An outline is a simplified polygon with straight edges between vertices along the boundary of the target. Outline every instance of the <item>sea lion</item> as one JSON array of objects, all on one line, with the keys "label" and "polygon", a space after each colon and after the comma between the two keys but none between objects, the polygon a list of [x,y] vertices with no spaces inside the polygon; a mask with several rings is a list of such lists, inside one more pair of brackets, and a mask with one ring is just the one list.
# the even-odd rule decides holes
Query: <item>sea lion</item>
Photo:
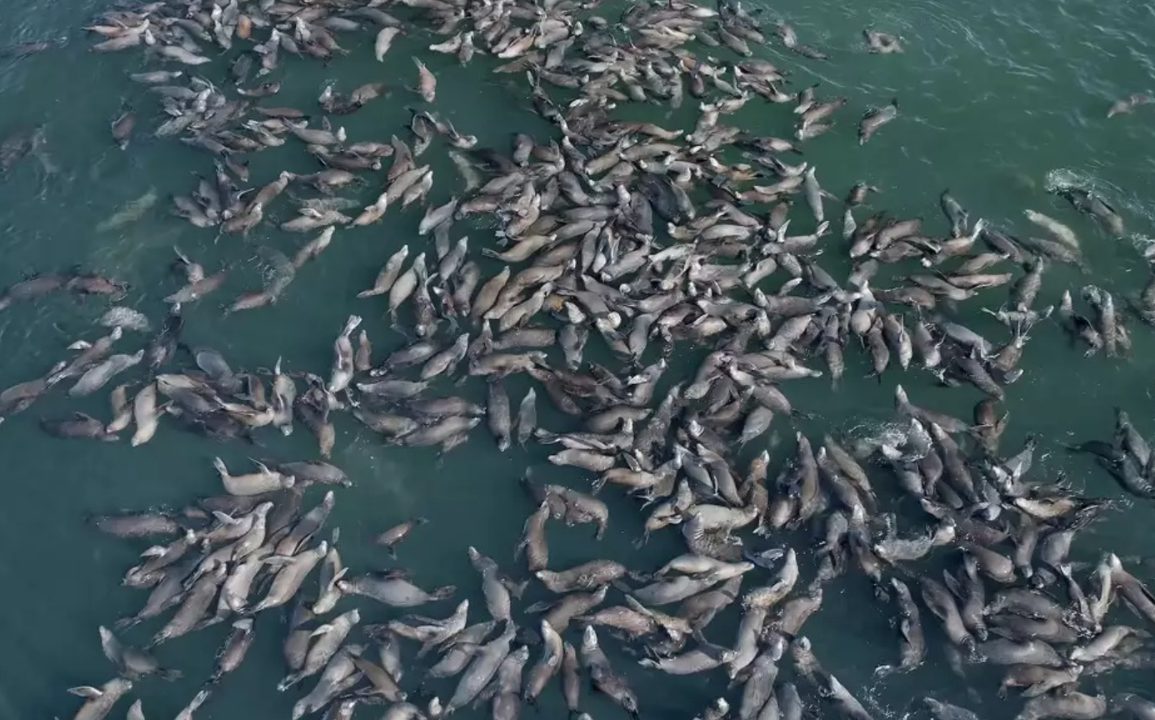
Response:
[{"label": "sea lion", "polygon": [[1041,666],[1025,665],[1011,665],[1007,670],[999,689],[999,696],[1005,696],[1007,689],[1013,687],[1023,688],[1023,696],[1028,698],[1041,696],[1051,691],[1077,682],[1083,671],[1083,666],[1079,665],[1059,669]]},{"label": "sea lion", "polygon": [[67,365],[66,361],[61,361],[51,369],[46,377],[18,383],[0,392],[0,424],[9,416],[21,412],[29,407],[53,385],[51,378],[65,369]]},{"label": "sea lion", "polygon": [[173,518],[161,513],[128,513],[120,515],[91,517],[89,521],[92,525],[103,532],[122,538],[145,538],[155,536],[170,536],[181,532],[181,525]]},{"label": "sea lion", "polygon": [[76,412],[70,417],[54,419],[45,418],[40,421],[41,426],[48,434],[61,438],[78,438],[95,439],[107,442],[115,441],[119,439],[117,435],[108,431],[102,422],[84,413]]},{"label": "sea lion", "polygon": [[392,557],[396,556],[395,550],[396,546],[406,539],[413,529],[427,523],[428,519],[421,517],[415,517],[409,519],[390,528],[376,537],[374,543],[385,546]]},{"label": "sea lion", "polygon": [[478,425],[481,419],[477,417],[446,417],[427,427],[421,428],[401,438],[401,443],[408,446],[421,447],[442,444],[450,442],[458,443],[468,437],[468,432]]},{"label": "sea lion", "polygon": [[898,99],[892,99],[890,103],[884,107],[868,111],[863,117],[859,125],[858,136],[860,145],[867,143],[882,126],[894,120],[898,115]]},{"label": "sea lion", "polygon": [[[449,648],[442,657],[428,672],[428,676],[433,678],[454,676],[462,671],[478,651],[484,638],[497,626],[495,621],[484,622],[467,627],[454,638],[449,641]],[[397,680],[400,676],[393,671],[392,676]]]},{"label": "sea lion", "polygon": [[469,341],[469,333],[462,333],[456,339],[452,345],[431,357],[422,367],[420,375],[422,380],[429,380],[437,376],[445,374],[452,374],[459,363],[463,360],[467,353]]},{"label": "sea lion", "polygon": [[529,656],[529,646],[522,646],[509,653],[504,659],[490,685],[478,698],[478,700],[493,698],[492,715],[498,720],[515,720],[520,716],[522,681],[522,672]]},{"label": "sea lion", "polygon": [[613,582],[626,575],[628,571],[624,565],[610,560],[592,560],[564,571],[539,570],[534,574],[549,591],[560,594],[581,591],[590,591]]},{"label": "sea lion", "polygon": [[152,675],[157,675],[166,680],[172,681],[181,678],[181,672],[163,668],[152,655],[141,649],[126,646],[109,630],[102,626],[99,628],[102,650],[108,660],[116,665],[121,671],[122,676],[131,680],[135,680]]},{"label": "sea lion", "polygon": [[600,647],[597,635],[592,626],[587,626],[584,631],[581,646],[582,665],[590,678],[593,688],[621,707],[635,720],[639,717],[638,702],[636,696],[625,680],[613,670],[605,654]]},{"label": "sea lion", "polygon": [[510,401],[503,385],[499,379],[488,382],[487,420],[489,428],[495,438],[499,452],[504,452],[511,446],[512,423]]},{"label": "sea lion", "polygon": [[1024,213],[1028,220],[1047,231],[1054,239],[1070,250],[1076,252],[1080,252],[1080,242],[1072,229],[1047,215],[1027,208]]},{"label": "sea lion", "polygon": [[792,548],[786,551],[784,562],[776,575],[772,584],[753,589],[744,594],[742,598],[742,604],[744,608],[771,608],[787,596],[797,581],[799,574],[796,554]]},{"label": "sea lion", "polygon": [[675,656],[658,659],[645,658],[638,663],[644,667],[657,669],[671,675],[687,675],[708,671],[733,660],[737,651],[711,646],[687,651]]},{"label": "sea lion", "polygon": [[351,630],[360,620],[360,613],[356,608],[339,615],[330,622],[324,624],[314,630],[313,635],[317,638],[308,650],[302,667],[286,676],[277,685],[278,690],[283,691],[305,678],[322,670],[340,649]]},{"label": "sea lion", "polygon": [[400,571],[373,576],[361,576],[339,581],[337,585],[341,592],[352,595],[364,595],[384,604],[396,607],[412,607],[444,600],[452,596],[456,591],[455,586],[444,586],[436,589],[431,592],[427,592],[409,582]]},{"label": "sea lion", "polygon": [[1107,111],[1106,117],[1109,119],[1117,115],[1130,113],[1137,107],[1154,102],[1152,96],[1144,93],[1136,93],[1114,102]]},{"label": "sea lion", "polygon": [[111,135],[118,146],[122,151],[127,149],[136,124],[136,115],[130,108],[126,108],[120,114],[110,125]]},{"label": "sea lion", "polygon": [[448,714],[472,701],[485,687],[496,674],[502,663],[510,652],[510,644],[514,637],[516,631],[512,622],[507,622],[506,627],[502,634],[479,649],[469,667],[459,682],[443,713]]},{"label": "sea lion", "polygon": [[352,380],[355,371],[354,362],[354,352],[351,337],[352,331],[360,325],[362,319],[356,315],[350,315],[342,331],[334,342],[334,358],[331,376],[327,387],[328,393],[335,394],[347,389]]},{"label": "sea lion", "polygon": [[201,575],[188,591],[180,607],[165,626],[160,629],[153,637],[149,647],[152,647],[171,639],[185,635],[195,629],[205,618],[206,612],[215,598],[220,585],[228,574],[224,562],[210,562],[210,568]]},{"label": "sea lion", "polygon": [[471,546],[468,550],[468,554],[471,564],[482,576],[482,590],[486,601],[486,605],[491,617],[498,622],[511,622],[511,592],[502,581],[497,563],[490,558],[483,555]]},{"label": "sea lion", "polygon": [[1126,713],[1137,720],[1150,720],[1155,717],[1155,704],[1150,700],[1131,693],[1121,693],[1110,698],[1110,705],[1113,712],[1121,712]]},{"label": "sea lion", "polygon": [[69,391],[69,395],[73,397],[83,397],[98,391],[114,377],[118,374],[137,365],[143,360],[144,350],[139,350],[133,354],[118,354],[112,355],[102,362],[86,370],[77,382]]},{"label": "sea lion", "polygon": [[233,495],[242,496],[257,495],[283,489],[292,488],[295,482],[295,478],[270,469],[262,463],[256,462],[259,472],[236,476],[230,474],[224,462],[217,456],[212,463],[217,472],[227,492]]},{"label": "sea lion", "polygon": [[1074,648],[1069,655],[1071,660],[1077,662],[1087,662],[1095,660],[1111,652],[1121,642],[1129,636],[1137,632],[1134,628],[1118,625],[1105,627],[1102,632],[1082,646]]},{"label": "sea lion", "polygon": [[218,652],[213,672],[206,684],[211,686],[216,684],[227,674],[234,671],[240,666],[252,644],[254,637],[252,630],[253,618],[244,618],[233,623],[233,629]]},{"label": "sea lion", "polygon": [[80,340],[71,347],[82,351],[72,361],[48,374],[46,379],[47,383],[53,385],[64,379],[81,374],[109,355],[113,344],[123,337],[123,329],[115,326],[108,335],[102,337],[90,344]]},{"label": "sea lion", "polygon": [[[418,655],[423,655],[434,647],[452,640],[465,630],[469,606],[469,600],[463,600],[450,616],[442,620],[418,617],[409,618],[410,622],[420,624],[408,625],[401,621],[392,621],[383,627],[385,631],[394,635],[422,642],[422,648]],[[373,626],[367,629],[371,635],[376,635],[382,626]]]},{"label": "sea lion", "polygon": [[401,33],[401,28],[387,26],[378,31],[374,43],[374,57],[378,62],[382,62],[385,55],[391,47],[393,42],[397,35]]},{"label": "sea lion", "polygon": [[73,720],[103,720],[119,700],[133,688],[133,682],[125,678],[114,678],[98,688],[85,687],[70,689],[71,693],[87,699],[73,717]]},{"label": "sea lion", "polygon": [[943,702],[931,697],[925,697],[923,702],[934,717],[938,720],[977,720],[978,716],[973,712],[962,707]]},{"label": "sea lion", "polygon": [[545,534],[545,524],[551,514],[551,509],[548,500],[543,500],[534,513],[527,518],[523,530],[522,538],[515,550],[515,559],[524,551],[527,559],[527,568],[531,574],[546,569],[548,562],[548,547]]},{"label": "sea lion", "polygon": [[1080,188],[1073,187],[1061,188],[1058,193],[1065,198],[1078,210],[1093,217],[1102,224],[1105,229],[1115,236],[1122,236],[1125,232],[1124,221],[1115,209],[1097,194]]},{"label": "sea lion", "polygon": [[437,81],[435,77],[419,59],[413,58],[418,74],[418,85],[416,91],[426,103],[433,103],[436,97]]},{"label": "sea lion", "polygon": [[1155,598],[1147,587],[1133,575],[1127,571],[1118,556],[1112,553],[1107,555],[1105,562],[1110,570],[1110,584],[1119,591],[1128,602],[1129,606],[1135,613],[1151,622],[1155,623]]},{"label": "sea lion", "polygon": [[966,628],[959,613],[958,607],[954,599],[946,588],[936,581],[924,577],[920,582],[922,598],[927,607],[939,618],[948,637],[954,644],[967,649],[974,647],[974,639]]},{"label": "sea lion", "polygon": [[323,541],[314,548],[276,562],[282,566],[274,577],[266,596],[251,609],[251,613],[255,614],[266,609],[285,605],[294,597],[313,568],[324,558],[328,551],[328,544]]},{"label": "sea lion", "polygon": [[295,477],[297,487],[307,486],[312,484],[329,485],[338,485],[349,487],[354,484],[345,472],[339,468],[329,463],[321,461],[302,461],[300,462],[276,463],[276,469],[283,474]]},{"label": "sea lion", "polygon": [[1021,712],[1016,716],[1016,720],[1037,720],[1045,717],[1064,718],[1068,720],[1094,720],[1103,716],[1107,711],[1107,702],[1104,696],[1092,696],[1076,691],[1071,691],[1063,694],[1047,695],[1031,698],[1024,706]]},{"label": "sea lion", "polygon": [[537,700],[550,680],[560,672],[565,651],[561,637],[553,628],[548,621],[543,619],[540,624],[540,631],[542,638],[542,653],[541,657],[530,670],[529,675],[523,686],[522,699],[531,705],[536,705]]}]

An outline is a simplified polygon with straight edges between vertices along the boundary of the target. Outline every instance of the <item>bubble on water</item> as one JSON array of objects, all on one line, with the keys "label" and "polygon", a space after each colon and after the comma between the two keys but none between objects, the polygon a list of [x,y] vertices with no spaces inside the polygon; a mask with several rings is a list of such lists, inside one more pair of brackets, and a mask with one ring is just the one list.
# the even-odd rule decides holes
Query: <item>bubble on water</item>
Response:
[{"label": "bubble on water", "polygon": [[1091,189],[1095,182],[1095,177],[1067,168],[1060,168],[1049,171],[1046,175],[1044,184],[1046,191],[1052,193],[1075,187]]},{"label": "bubble on water", "polygon": [[183,229],[178,226],[171,226],[163,229],[141,226],[130,227],[117,234],[110,233],[88,255],[88,265],[95,269],[102,269],[114,273],[118,279],[126,281],[131,284],[145,282],[146,277],[143,269],[147,267],[143,260],[172,245],[181,235]]},{"label": "bubble on water", "polygon": [[1155,256],[1155,238],[1139,233],[1132,233],[1125,237],[1136,250],[1149,259]]}]

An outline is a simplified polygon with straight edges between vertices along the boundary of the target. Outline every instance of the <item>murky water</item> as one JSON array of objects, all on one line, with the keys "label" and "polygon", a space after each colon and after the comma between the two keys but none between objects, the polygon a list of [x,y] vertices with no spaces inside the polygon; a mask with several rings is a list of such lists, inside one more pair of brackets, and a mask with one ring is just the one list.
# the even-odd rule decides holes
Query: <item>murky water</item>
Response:
[{"label": "murky water", "polygon": [[[866,180],[883,190],[874,203],[899,215],[920,215],[941,234],[938,195],[945,187],[988,223],[1025,230],[1024,207],[1047,212],[1074,227],[1083,239],[1090,271],[1055,266],[1045,279],[1041,305],[1090,280],[1122,297],[1139,291],[1149,273],[1138,249],[1155,236],[1155,109],[1105,120],[1111,101],[1155,86],[1155,5],[1077,0],[819,3],[792,0],[765,7],[766,18],[792,21],[802,39],[831,53],[829,63],[806,62],[773,46],[758,49],[791,70],[794,89],[820,81],[820,93],[851,98],[835,131],[804,146],[825,187],[841,196],[855,181]],[[33,273],[80,266],[114,275],[133,284],[127,303],[159,321],[174,283],[167,268],[176,244],[210,268],[229,268],[225,289],[187,312],[187,344],[215,346],[238,368],[270,368],[279,356],[291,368],[326,373],[333,339],[350,311],[362,314],[379,356],[405,341],[384,319],[381,302],[353,300],[401,242],[413,243],[420,213],[393,213],[371,229],[339,232],[319,262],[306,265],[277,307],[225,317],[220,303],[260,284],[262,246],[292,253],[308,238],[279,232],[266,222],[246,240],[193,228],[167,215],[165,199],[212,168],[203,152],[147,133],[159,120],[158,104],[124,76],[143,67],[140,54],[91,55],[81,26],[102,4],[85,0],[9,4],[0,27],[0,45],[60,37],[64,46],[30,58],[0,60],[0,133],[44,125],[51,168],[29,158],[0,180],[0,287]],[[118,584],[140,547],[98,535],[84,523],[90,513],[182,503],[219,489],[209,461],[217,454],[240,465],[248,454],[288,459],[314,457],[316,447],[304,431],[288,439],[265,432],[260,449],[222,445],[166,426],[147,446],[57,441],[40,432],[35,419],[77,409],[107,417],[103,394],[78,404],[58,394],[0,427],[3,484],[0,569],[0,718],[70,716],[76,704],[64,688],[103,682],[112,673],[100,652],[96,627],[136,610],[143,596]],[[455,582],[482,608],[464,549],[471,544],[507,565],[531,503],[517,482],[529,466],[541,477],[584,486],[587,474],[551,467],[541,447],[498,454],[484,429],[443,459],[431,451],[384,447],[369,433],[341,417],[334,459],[357,483],[339,493],[334,519],[347,565],[367,569],[388,564],[370,538],[411,514],[429,518],[399,556],[425,587]],[[1135,350],[1128,359],[1084,358],[1053,322],[1036,327],[1022,364],[1026,375],[1007,393],[1011,424],[1003,446],[1014,449],[1028,433],[1042,437],[1042,473],[1094,495],[1121,496],[1115,485],[1092,462],[1066,457],[1058,443],[1108,435],[1115,405],[1127,408],[1142,431],[1155,431],[1150,390],[1155,344],[1150,329],[1132,322]],[[879,682],[871,669],[896,657],[889,607],[875,601],[864,578],[839,579],[806,631],[822,661],[881,715],[899,717],[915,695],[930,693],[970,703],[985,718],[1010,717],[1018,706],[993,698],[994,674],[975,672],[980,706],[946,668],[936,632],[930,662],[916,673]],[[310,106],[326,81],[346,89],[382,80],[395,88],[390,96],[343,120],[351,137],[381,140],[404,129],[414,97],[401,88],[414,80],[411,56],[433,40],[419,32],[399,40],[383,65],[373,62],[369,36],[346,42],[352,53],[328,66],[288,59],[280,105]],[[847,378],[835,391],[826,378],[788,383],[794,405],[813,414],[804,431],[867,432],[890,419],[893,387],[901,381],[917,402],[967,417],[978,396],[974,389],[940,389],[928,375],[889,373],[876,383],[863,353],[849,352]],[[551,132],[530,110],[521,80],[492,75],[484,58],[464,70],[444,56],[428,60],[440,80],[437,110],[484,145],[506,148],[511,131]],[[59,297],[0,313],[0,387],[41,374],[77,337],[95,338],[91,325],[107,305]],[[296,695],[275,693],[282,628],[265,618],[253,653],[198,718],[286,718]],[[607,539],[595,545],[585,529],[549,528],[554,563],[558,568],[595,557],[628,558],[630,566],[651,568],[672,556],[680,542],[668,533],[635,550],[642,519],[633,504],[607,491],[614,517]],[[149,718],[173,716],[207,674],[224,627],[164,645],[160,658],[186,674],[180,683],[143,682],[138,689]],[[631,670],[646,719],[689,717],[724,689],[719,672],[677,679]],[[1136,503],[1077,541],[1072,559],[1093,562],[1106,547],[1125,555],[1148,553],[1151,505]],[[1114,240],[1047,190],[1072,181],[1098,190],[1111,200],[1128,221],[1129,238]],[[733,121],[753,132],[787,136],[794,120],[787,107],[751,102]],[[859,149],[853,129],[858,112],[898,97],[903,116]],[[312,163],[299,146],[254,156],[253,181],[264,182],[281,169],[309,171]],[[142,127],[126,153],[111,145],[107,126],[124,103],[136,108]],[[859,33],[868,26],[900,34],[908,50],[903,55],[868,56]],[[102,233],[95,229],[119,209],[150,192],[162,199],[138,221]],[[430,152],[437,179],[431,200],[438,205],[456,191],[457,178],[441,152]],[[963,319],[995,335],[998,324],[976,310],[1003,300],[999,289],[967,307]],[[775,461],[789,455],[794,428],[777,418]],[[729,614],[708,629],[711,641],[730,643],[736,622]],[[692,124],[693,112],[643,114],[668,126]],[[555,688],[539,709],[543,718],[565,712]],[[1119,674],[1110,689],[1143,689],[1144,680]],[[542,424],[558,430],[569,426],[543,404]],[[594,717],[618,717],[617,709],[591,698]],[[508,384],[515,404],[530,385],[517,377]],[[491,243],[490,231],[471,231],[474,249]],[[224,63],[206,66],[205,77],[223,79]],[[391,616],[373,608],[367,622]]]}]

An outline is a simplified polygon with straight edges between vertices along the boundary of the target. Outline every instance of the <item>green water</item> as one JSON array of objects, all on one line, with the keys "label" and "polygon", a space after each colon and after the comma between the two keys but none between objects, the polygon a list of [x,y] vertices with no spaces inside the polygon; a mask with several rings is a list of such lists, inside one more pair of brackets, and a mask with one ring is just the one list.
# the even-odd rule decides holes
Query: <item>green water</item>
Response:
[{"label": "green water", "polygon": [[[767,8],[768,19],[788,18],[803,41],[829,51],[830,62],[804,61],[773,46],[757,49],[791,70],[795,89],[821,80],[820,93],[851,98],[834,131],[804,146],[825,187],[840,196],[859,179],[882,188],[874,204],[898,215],[921,215],[938,234],[947,231],[936,198],[948,186],[972,213],[995,225],[1025,230],[1024,207],[1046,212],[1073,226],[1083,238],[1091,273],[1054,266],[1045,277],[1041,304],[1056,302],[1062,290],[1094,281],[1121,297],[1142,288],[1148,272],[1138,248],[1154,233],[1155,124],[1149,108],[1108,121],[1104,116],[1113,99],[1154,86],[1155,18],[1149,4],[1071,0],[820,3],[788,1]],[[152,139],[159,106],[124,75],[145,68],[139,53],[93,55],[80,28],[101,5],[87,0],[8,4],[0,26],[0,45],[55,36],[68,39],[64,47],[21,60],[0,60],[0,133],[44,124],[55,175],[46,178],[32,158],[0,180],[0,287],[29,274],[81,265],[132,283],[126,302],[160,322],[163,297],[178,286],[166,269],[175,243],[213,271],[227,266],[231,277],[219,293],[187,310],[186,343],[217,347],[236,368],[270,367],[282,355],[288,367],[327,374],[333,340],[350,311],[363,315],[378,358],[404,341],[383,319],[381,302],[353,300],[401,242],[414,244],[419,212],[391,213],[371,229],[338,230],[332,248],[299,273],[278,306],[224,318],[221,304],[261,285],[260,245],[292,252],[310,237],[281,233],[266,222],[246,241],[193,228],[167,215],[163,197],[190,189],[196,173],[212,171],[206,155],[171,139]],[[209,462],[218,453],[233,466],[254,451],[237,444],[224,446],[165,425],[145,447],[50,439],[38,429],[35,419],[79,409],[107,417],[104,393],[77,404],[58,393],[0,427],[3,493],[0,503],[0,718],[70,717],[78,703],[64,688],[104,682],[113,672],[101,655],[96,627],[136,611],[145,597],[118,584],[141,546],[98,535],[83,523],[89,513],[178,504],[220,490]],[[388,563],[370,541],[377,532],[414,513],[431,519],[402,549],[399,560],[425,587],[457,583],[480,615],[484,606],[464,550],[471,543],[513,571],[512,551],[531,504],[516,482],[529,465],[542,477],[583,487],[588,474],[546,465],[541,447],[498,454],[482,425],[467,444],[441,459],[433,451],[387,447],[342,416],[333,458],[358,484],[339,493],[330,527],[340,527],[343,560],[358,571]],[[1115,485],[1092,463],[1065,457],[1057,442],[1108,436],[1116,404],[1127,408],[1142,431],[1151,431],[1151,331],[1133,322],[1134,353],[1127,359],[1084,358],[1053,322],[1036,327],[1023,359],[1024,377],[1007,392],[1011,423],[1003,447],[1015,449],[1030,432],[1044,438],[1040,472],[1093,495],[1121,496]],[[870,671],[897,656],[888,607],[874,601],[864,578],[841,578],[827,590],[824,610],[805,627],[823,663],[881,716],[899,717],[915,694],[931,692],[972,705],[984,718],[1010,717],[1018,705],[993,699],[994,672],[979,670],[971,678],[983,701],[976,706],[942,661],[941,638],[924,610],[933,648],[927,665],[908,676],[877,683]],[[410,56],[434,39],[417,32],[398,40],[383,65],[372,61],[371,37],[342,39],[353,54],[327,66],[285,58],[285,87],[275,104],[309,107],[327,80],[347,91],[366,81],[387,81],[397,90],[342,122],[357,140],[384,140],[403,129],[413,97],[399,87],[415,80]],[[814,414],[807,432],[862,430],[890,420],[893,386],[902,381],[916,403],[969,416],[977,391],[937,388],[929,376],[892,370],[877,384],[862,353],[849,350],[847,377],[836,392],[825,378],[787,383],[794,404]],[[436,110],[486,145],[505,149],[513,129],[544,135],[551,128],[529,113],[521,79],[491,75],[485,58],[462,70],[448,57],[427,60],[440,79]],[[61,296],[0,313],[0,387],[37,376],[63,356],[72,340],[98,336],[91,324],[108,305]],[[276,693],[283,627],[262,616],[251,657],[197,716],[224,720],[286,717],[297,695]],[[607,539],[594,545],[586,529],[550,526],[552,564],[560,568],[594,557],[628,558],[630,566],[652,568],[678,551],[680,540],[670,532],[635,551],[642,517],[632,503],[607,490],[613,515]],[[159,657],[187,675],[175,685],[145,680],[138,688],[148,718],[173,717],[207,675],[225,629],[219,627],[162,646]],[[721,672],[674,679],[630,669],[645,719],[690,717],[724,689]],[[1152,507],[1138,502],[1077,541],[1072,559],[1093,562],[1106,547],[1126,556],[1148,552]],[[1112,240],[1046,189],[1065,179],[1096,187],[1121,210],[1134,237]],[[754,132],[788,137],[794,118],[787,107],[751,102],[732,121]],[[309,171],[312,162],[293,142],[253,157],[253,181],[262,184],[282,169]],[[860,111],[899,97],[903,114],[864,148],[857,147],[853,127]],[[300,460],[315,456],[315,444],[303,429],[289,439],[264,431],[260,455]],[[152,189],[163,201],[138,222],[113,232],[96,233],[98,223]],[[107,127],[124,101],[137,108],[141,126],[127,153],[112,146]],[[900,56],[868,56],[858,34],[868,25],[902,35],[908,51]],[[436,145],[427,156],[436,170],[433,204],[457,192],[459,180]],[[996,289],[967,305],[962,318],[992,337],[1001,337],[998,324],[976,312],[1006,297]],[[706,631],[713,642],[731,643],[736,623],[730,612]],[[548,689],[540,717],[563,717],[558,688]],[[692,122],[693,112],[668,117],[662,108],[642,114],[667,126]],[[587,694],[586,707],[597,718],[619,717],[618,710]],[[1109,689],[1143,689],[1144,680],[1120,675]],[[569,427],[542,403],[542,425],[559,430]],[[520,376],[507,383],[515,404],[530,385]],[[474,250],[492,241],[479,227],[469,232]],[[779,417],[774,436],[789,440],[794,429]],[[225,67],[214,63],[203,75],[221,80]],[[610,657],[623,669],[633,660],[615,651]],[[391,616],[374,607],[366,622]],[[788,441],[774,455],[780,463],[790,451]],[[147,341],[136,335],[120,351]]]}]

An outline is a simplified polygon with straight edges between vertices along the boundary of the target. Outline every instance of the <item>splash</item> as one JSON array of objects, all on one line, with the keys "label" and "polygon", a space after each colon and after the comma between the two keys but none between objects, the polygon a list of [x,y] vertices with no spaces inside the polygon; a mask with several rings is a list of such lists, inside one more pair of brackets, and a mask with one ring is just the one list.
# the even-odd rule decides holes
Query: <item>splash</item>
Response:
[{"label": "splash", "polygon": [[1121,189],[1092,173],[1069,168],[1058,168],[1045,173],[1044,186],[1047,192],[1054,193],[1073,188],[1078,188],[1100,193],[1115,193]]},{"label": "splash", "polygon": [[876,421],[869,421],[851,427],[847,432],[848,437],[852,438],[852,445],[854,454],[861,458],[869,456],[883,446],[894,447],[904,445],[908,438],[908,426],[904,423]]},{"label": "splash", "polygon": [[123,229],[117,233],[111,233],[92,248],[86,264],[96,269],[104,269],[116,275],[118,279],[134,284],[145,282],[144,264],[142,259],[164,247],[171,245],[181,236],[181,228],[171,226],[160,230],[149,227],[135,225]]},{"label": "splash", "polygon": [[1141,233],[1132,233],[1126,236],[1126,238],[1138,252],[1148,259],[1155,259],[1155,238]]}]

